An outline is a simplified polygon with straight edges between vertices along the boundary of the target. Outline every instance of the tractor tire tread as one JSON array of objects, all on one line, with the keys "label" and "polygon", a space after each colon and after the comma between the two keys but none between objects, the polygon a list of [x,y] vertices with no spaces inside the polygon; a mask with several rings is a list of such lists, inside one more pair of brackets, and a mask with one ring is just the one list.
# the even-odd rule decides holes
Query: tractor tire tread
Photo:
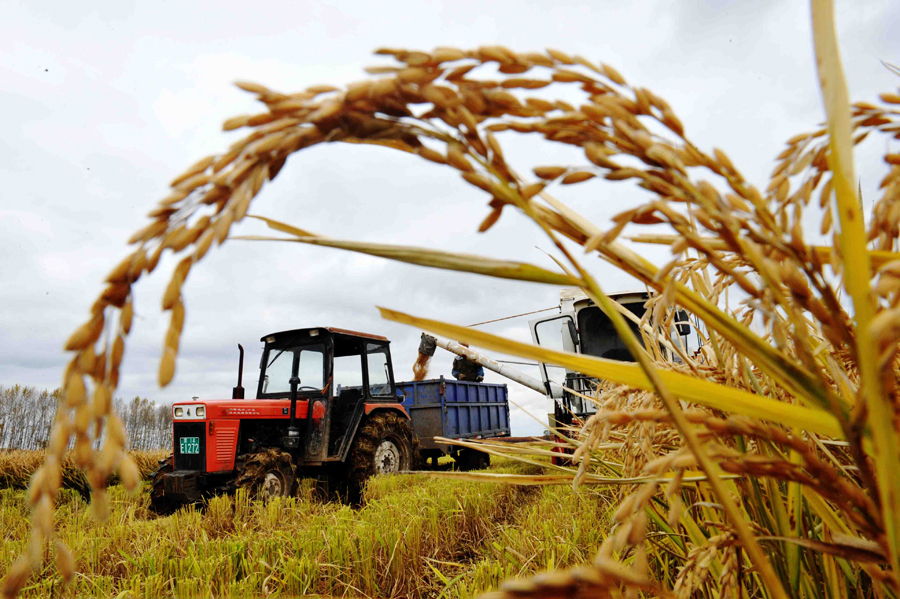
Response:
[{"label": "tractor tire tread", "polygon": [[267,472],[273,469],[279,470],[288,482],[288,495],[295,495],[298,485],[294,460],[290,454],[275,448],[268,448],[260,451],[248,457],[240,467],[232,485],[235,489],[243,487],[247,487],[252,497],[256,496]]},{"label": "tractor tire tread", "polygon": [[170,454],[169,456],[159,461],[157,470],[151,476],[151,481],[150,502],[148,507],[150,511],[158,516],[162,516],[169,515],[175,512],[181,506],[166,497],[163,479],[163,475],[174,471],[174,455]]},{"label": "tractor tire tread", "polygon": [[419,468],[419,442],[408,419],[394,411],[375,411],[359,427],[348,456],[346,478],[346,497],[352,505],[362,503],[365,485],[375,473],[375,454],[378,447],[383,440],[391,438],[403,454],[399,468],[402,472]]}]

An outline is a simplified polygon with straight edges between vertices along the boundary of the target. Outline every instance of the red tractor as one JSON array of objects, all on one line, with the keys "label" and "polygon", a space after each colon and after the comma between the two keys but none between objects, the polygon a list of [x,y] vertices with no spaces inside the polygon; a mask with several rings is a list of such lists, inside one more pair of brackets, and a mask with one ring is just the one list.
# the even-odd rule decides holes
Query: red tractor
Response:
[{"label": "red tractor", "polygon": [[174,451],[154,475],[150,508],[157,513],[169,513],[184,504],[197,502],[212,495],[246,487],[256,498],[293,495],[302,476],[337,481],[339,492],[351,502],[358,502],[366,479],[374,474],[412,470],[418,459],[417,439],[395,385],[388,338],[333,328],[320,327],[279,332],[261,338],[265,345],[261,360],[257,399],[245,401],[241,379],[243,348],[238,383],[231,400],[179,402],[173,406]]}]

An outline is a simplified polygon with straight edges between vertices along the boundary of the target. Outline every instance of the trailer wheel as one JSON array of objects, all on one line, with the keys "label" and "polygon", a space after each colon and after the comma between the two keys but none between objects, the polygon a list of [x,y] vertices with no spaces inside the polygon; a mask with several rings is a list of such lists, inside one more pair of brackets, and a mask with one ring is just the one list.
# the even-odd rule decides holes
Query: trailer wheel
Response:
[{"label": "trailer wheel", "polygon": [[174,456],[171,454],[164,459],[159,461],[159,467],[153,474],[151,480],[151,486],[149,510],[160,517],[174,513],[181,506],[167,497],[166,498],[163,477],[163,476],[174,471]]},{"label": "trailer wheel", "polygon": [[264,501],[277,497],[285,497],[293,495],[296,490],[296,475],[291,455],[273,448],[258,452],[248,457],[240,469],[234,483],[235,488],[243,487],[248,488],[251,497]]},{"label": "trailer wheel", "polygon": [[358,430],[348,457],[346,483],[348,501],[354,504],[361,502],[366,481],[375,474],[390,474],[413,469],[418,466],[418,441],[408,419],[398,413],[390,411],[378,411],[369,416]]},{"label": "trailer wheel", "polygon": [[454,458],[458,469],[464,471],[485,469],[490,466],[490,455],[486,453],[472,449],[464,448],[459,451]]}]

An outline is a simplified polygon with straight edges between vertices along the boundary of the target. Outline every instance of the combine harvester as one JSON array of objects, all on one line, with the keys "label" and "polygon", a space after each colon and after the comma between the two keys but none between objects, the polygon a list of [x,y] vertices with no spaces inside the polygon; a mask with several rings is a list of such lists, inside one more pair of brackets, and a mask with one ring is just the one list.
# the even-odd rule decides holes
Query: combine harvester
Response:
[{"label": "combine harvester", "polygon": [[[533,343],[549,349],[582,354],[620,361],[633,361],[631,354],[615,330],[611,321],[593,301],[579,289],[562,289],[560,296],[559,314],[529,321]],[[574,426],[578,426],[596,411],[596,404],[588,399],[596,394],[598,380],[556,365],[539,363],[540,380],[478,353],[456,342],[431,337],[436,345],[479,364],[485,368],[541,393],[553,401],[553,413],[548,414],[549,430],[556,435],[565,435]],[[688,354],[700,347],[700,335],[691,340],[693,326],[686,311],[680,310],[674,314],[675,325],[672,339],[661,342],[662,354],[676,362],[681,361],[674,349],[678,345]],[[643,339],[638,324],[646,311],[645,305],[651,295],[645,291],[627,291],[610,295],[626,316],[632,331],[643,344]],[[553,450],[568,454],[571,449],[561,442]],[[420,344],[420,354],[428,351],[427,343]],[[553,463],[566,462],[562,456]]]},{"label": "combine harvester", "polygon": [[[555,350],[577,353],[619,361],[635,361],[624,343],[617,333],[611,321],[598,306],[579,289],[562,289],[560,296],[560,314],[529,321],[533,343]],[[594,396],[598,380],[558,366],[541,363],[539,367],[548,396],[558,386],[563,388],[560,401],[555,402],[550,425],[570,425],[596,412],[595,403],[585,399],[583,395]],[[675,326],[672,340],[661,340],[660,349],[667,358],[679,363],[680,359],[673,349],[680,345],[687,354],[699,347],[700,339],[698,334],[695,342],[690,339],[693,326],[686,311],[678,310],[674,315]],[[643,338],[638,324],[646,312],[645,304],[651,298],[647,291],[627,291],[609,295],[620,307],[632,331],[643,346]]]}]

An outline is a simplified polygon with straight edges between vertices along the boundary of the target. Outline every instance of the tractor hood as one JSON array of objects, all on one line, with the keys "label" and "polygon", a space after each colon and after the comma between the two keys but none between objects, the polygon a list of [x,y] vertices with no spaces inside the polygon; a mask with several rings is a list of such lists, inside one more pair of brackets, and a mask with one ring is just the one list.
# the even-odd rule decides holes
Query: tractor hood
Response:
[{"label": "tractor hood", "polygon": [[[242,400],[225,399],[223,400],[195,400],[187,402],[178,402],[173,405],[173,418],[174,422],[238,418],[243,419],[289,419],[290,399]],[[296,409],[296,418],[306,418],[308,406],[308,399],[298,399]]]}]

